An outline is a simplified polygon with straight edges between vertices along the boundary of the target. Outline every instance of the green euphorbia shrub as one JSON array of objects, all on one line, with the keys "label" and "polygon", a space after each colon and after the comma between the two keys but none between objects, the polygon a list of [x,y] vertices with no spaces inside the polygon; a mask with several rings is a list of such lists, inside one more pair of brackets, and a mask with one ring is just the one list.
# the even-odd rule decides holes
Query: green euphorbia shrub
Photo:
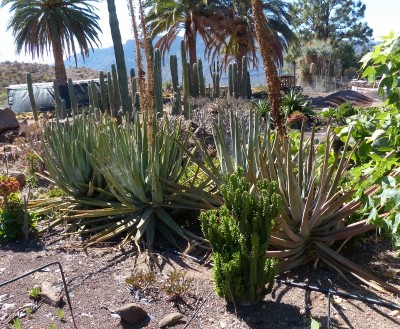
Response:
[{"label": "green euphorbia shrub", "polygon": [[252,186],[243,175],[243,170],[240,169],[231,175],[227,176],[226,184],[222,186],[221,190],[225,203],[220,209],[205,211],[200,214],[200,218],[203,232],[212,245],[214,266],[213,271],[213,276],[216,292],[227,300],[242,304],[253,304],[262,300],[272,289],[275,272],[275,260],[267,258],[266,253],[268,248],[271,226],[278,214],[279,204],[279,197],[276,191],[276,183],[269,184],[266,180],[259,181],[257,186]]}]

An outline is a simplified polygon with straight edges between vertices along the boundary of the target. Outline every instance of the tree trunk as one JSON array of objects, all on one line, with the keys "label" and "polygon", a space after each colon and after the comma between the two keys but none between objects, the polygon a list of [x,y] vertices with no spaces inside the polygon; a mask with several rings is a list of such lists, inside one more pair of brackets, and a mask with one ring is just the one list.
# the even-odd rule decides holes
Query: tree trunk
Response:
[{"label": "tree trunk", "polygon": [[[238,50],[236,54],[235,55],[235,59],[237,63],[238,69],[238,75],[239,79],[242,79],[242,68],[243,56],[247,56],[248,54],[249,48],[249,44],[248,25],[246,21],[245,23],[243,23],[237,35],[238,45]],[[245,95],[240,95],[243,96]]]},{"label": "tree trunk", "polygon": [[283,140],[286,133],[285,118],[283,113],[280,109],[281,98],[280,87],[280,82],[275,64],[273,58],[273,52],[271,44],[271,36],[268,30],[267,25],[266,18],[263,12],[262,5],[262,0],[251,0],[252,6],[256,36],[259,44],[267,82],[267,90],[271,108],[271,114],[274,125],[275,124],[279,138]]},{"label": "tree trunk", "polygon": [[197,34],[195,30],[195,29],[192,28],[190,21],[185,22],[185,27],[186,41],[187,45],[189,54],[190,72],[190,83],[192,87],[194,78],[193,73],[193,66],[197,61],[196,42],[196,38]]},{"label": "tree trunk", "polygon": [[60,40],[59,39],[57,40],[52,40],[52,46],[54,59],[55,67],[55,77],[59,85],[60,86],[64,86],[68,84],[67,76],[63,57],[63,49],[62,49]]}]

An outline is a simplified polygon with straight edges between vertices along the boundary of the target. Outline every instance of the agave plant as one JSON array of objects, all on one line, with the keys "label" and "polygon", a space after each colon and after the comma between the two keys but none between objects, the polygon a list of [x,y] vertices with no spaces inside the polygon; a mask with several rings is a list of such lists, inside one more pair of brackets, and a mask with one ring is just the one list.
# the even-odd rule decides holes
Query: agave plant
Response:
[{"label": "agave plant", "polygon": [[[73,121],[68,120],[61,122],[57,119],[45,127],[44,134],[45,138],[42,140],[43,158],[47,172],[46,178],[52,182],[67,195],[64,197],[57,197],[48,199],[30,200],[30,207],[35,209],[40,215],[46,213],[61,209],[67,209],[71,210],[77,208],[103,207],[107,204],[112,205],[116,200],[107,188],[104,178],[94,167],[94,163],[91,160],[89,154],[96,149],[98,142],[98,123],[94,120],[88,120],[85,115],[74,117]],[[63,217],[56,220],[52,221],[51,226],[55,226],[63,222]]]},{"label": "agave plant", "polygon": [[[205,207],[204,200],[215,204],[212,194],[203,190],[208,183],[206,179],[199,182],[196,171],[192,175],[188,175],[186,170],[190,163],[184,159],[184,152],[177,143],[181,136],[180,124],[177,120],[171,128],[167,119],[162,124],[154,119],[153,127],[155,134],[153,143],[149,143],[145,116],[137,117],[134,124],[127,120],[123,126],[117,124],[115,120],[103,114],[99,121],[92,118],[75,117],[73,124],[50,129],[46,136],[45,153],[45,161],[49,168],[50,178],[70,196],[63,199],[40,201],[33,204],[36,208],[42,206],[43,211],[49,210],[56,202],[62,203],[62,220],[67,222],[69,231],[92,236],[85,243],[95,243],[106,240],[121,234],[126,233],[125,243],[132,240],[137,243],[144,235],[150,248],[154,241],[155,231],[161,232],[171,243],[177,243],[174,235],[180,236],[190,242],[205,243],[204,239],[200,238],[178,224],[174,218],[179,210],[199,210]],[[70,151],[59,150],[64,146]]]},{"label": "agave plant", "polygon": [[[209,159],[206,167],[202,169],[219,184],[223,184],[225,175],[233,172],[239,167],[245,168],[245,174],[255,185],[257,180],[266,179],[271,182],[276,181],[282,199],[279,218],[271,234],[268,256],[279,258],[278,269],[281,273],[312,260],[320,259],[337,270],[342,275],[347,279],[349,274],[378,289],[398,293],[397,289],[373,276],[338,253],[340,249],[350,238],[376,228],[365,220],[352,223],[346,222],[350,215],[360,208],[361,202],[355,198],[355,188],[349,187],[346,191],[341,187],[340,180],[349,168],[350,160],[355,149],[350,150],[347,141],[342,152],[333,151],[333,138],[328,130],[322,154],[314,140],[314,131],[309,139],[304,138],[304,127],[301,131],[297,145],[287,136],[282,144],[274,135],[269,123],[264,127],[260,126],[261,121],[258,115],[251,114],[248,127],[240,126],[239,121],[232,113],[231,118],[231,146],[227,143],[224,137],[225,131],[215,126],[214,136],[216,141],[220,167],[219,168]],[[342,241],[342,246],[336,250],[332,249],[336,241]],[[367,195],[374,193],[377,189],[373,187],[366,191]]]}]

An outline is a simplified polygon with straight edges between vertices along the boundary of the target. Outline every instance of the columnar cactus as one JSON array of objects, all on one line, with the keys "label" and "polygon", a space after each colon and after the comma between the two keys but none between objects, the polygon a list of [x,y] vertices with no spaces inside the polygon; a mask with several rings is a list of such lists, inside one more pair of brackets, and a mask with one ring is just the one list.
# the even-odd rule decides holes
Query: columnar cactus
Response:
[{"label": "columnar cactus", "polygon": [[61,116],[60,114],[60,119],[63,119],[67,117],[67,114],[66,109],[67,111],[66,101],[65,99],[61,99],[61,101],[60,106],[61,106],[60,110]]},{"label": "columnar cactus", "polygon": [[179,85],[176,92],[174,92],[171,102],[172,100],[172,108],[171,113],[174,115],[179,115],[181,112],[181,106],[182,108],[181,99],[181,88]]},{"label": "columnar cactus", "polygon": [[97,87],[94,81],[92,79],[90,82],[89,95],[89,97],[91,101],[90,103],[92,107],[93,111],[95,109],[99,109],[99,101],[98,96]]},{"label": "columnar cactus", "polygon": [[134,94],[134,98],[133,102],[134,106],[134,110],[135,112],[139,112],[141,108],[140,105],[140,96],[139,92],[137,92]]},{"label": "columnar cactus", "polygon": [[216,292],[230,301],[241,304],[253,304],[262,300],[266,294],[271,291],[275,273],[275,261],[267,258],[266,253],[268,248],[272,222],[277,218],[279,207],[279,199],[275,183],[268,184],[267,180],[259,181],[257,186],[251,186],[247,178],[243,177],[243,171],[240,167],[238,171],[227,177],[226,184],[222,186],[221,190],[225,203],[219,210],[211,210],[201,213],[200,218],[203,232],[206,238],[211,242],[214,263],[213,274],[214,283]]},{"label": "columnar cactus", "polygon": [[54,79],[53,82],[54,95],[55,103],[55,111],[56,115],[59,119],[63,119],[61,104],[61,98],[60,93],[58,80]]},{"label": "columnar cactus", "polygon": [[135,97],[135,95],[138,89],[137,79],[134,68],[131,68],[130,70],[131,88],[132,97]]},{"label": "columnar cactus", "polygon": [[200,96],[203,97],[205,97],[205,81],[203,71],[203,67],[201,59],[199,58],[197,61],[198,79]]},{"label": "columnar cactus", "polygon": [[113,115],[115,116],[118,112],[121,106],[121,97],[119,79],[117,74],[117,70],[115,65],[113,64],[111,68],[112,68],[112,80],[113,92],[114,102]]},{"label": "columnar cactus", "polygon": [[109,71],[107,74],[107,82],[109,103],[110,113],[112,115],[114,115],[115,104],[114,91],[114,85],[112,77],[112,75]]},{"label": "columnar cactus", "polygon": [[175,55],[170,55],[170,68],[172,81],[173,91],[176,92],[179,85],[178,73],[177,56]]},{"label": "columnar cactus", "polygon": [[212,79],[213,85],[213,97],[216,98],[220,97],[220,81],[222,69],[222,65],[220,65],[218,60],[217,60],[215,61],[214,61],[213,65],[210,65],[210,71]]},{"label": "columnar cactus", "polygon": [[234,61],[232,70],[233,78],[233,97],[238,98],[239,98],[239,80],[238,71],[238,67],[236,61],[235,63]]},{"label": "columnar cactus", "polygon": [[247,56],[243,56],[242,63],[242,67],[241,85],[241,96],[246,99],[247,97],[248,99],[248,65]]},{"label": "columnar cactus", "polygon": [[233,95],[233,83],[234,85],[233,78],[233,65],[231,62],[228,66],[228,92],[230,97],[234,96]]},{"label": "columnar cactus", "polygon": [[78,106],[75,92],[75,88],[73,82],[74,81],[70,78],[68,78],[68,88],[70,100],[71,106],[71,112],[72,116],[75,116],[78,112]]},{"label": "columnar cactus", "polygon": [[161,61],[161,54],[159,49],[155,49],[154,52],[153,58],[154,64],[154,86],[155,104],[156,114],[162,116],[163,112],[163,97],[162,82]]},{"label": "columnar cactus", "polygon": [[184,109],[183,114],[186,120],[190,118],[190,108],[189,104],[190,90],[190,71],[186,56],[186,50],[184,40],[182,40],[181,43],[182,75],[182,81],[183,105]]},{"label": "columnar cactus", "polygon": [[[124,52],[121,37],[117,15],[116,13],[115,2],[114,0],[107,0],[109,16],[109,23],[112,37],[113,41],[114,49],[118,73],[118,79],[115,81],[119,84],[118,93],[120,96],[120,100],[118,105],[122,105],[123,110],[125,113],[131,111],[131,106],[128,87],[127,73],[126,68]],[[116,93],[116,88],[114,88],[114,93]],[[116,110],[118,113],[119,107]]]},{"label": "columnar cactus", "polygon": [[105,75],[103,71],[100,71],[99,81],[100,85],[100,90],[101,104],[101,108],[103,111],[107,111],[108,107],[109,109],[107,90],[107,85],[105,81]]},{"label": "columnar cactus", "polygon": [[30,101],[33,114],[35,122],[36,121],[38,121],[38,115],[36,103],[33,91],[33,87],[32,78],[30,73],[28,73],[27,76],[27,85]]},{"label": "columnar cactus", "polygon": [[193,80],[192,78],[193,85],[192,92],[191,96],[194,97],[198,97],[199,95],[199,83],[198,68],[197,63],[194,63],[193,66]]}]

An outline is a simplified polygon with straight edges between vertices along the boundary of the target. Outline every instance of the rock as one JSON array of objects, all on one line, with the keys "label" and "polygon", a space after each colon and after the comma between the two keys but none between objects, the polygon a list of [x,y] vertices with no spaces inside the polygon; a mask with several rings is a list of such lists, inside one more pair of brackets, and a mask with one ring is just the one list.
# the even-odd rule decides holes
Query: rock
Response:
[{"label": "rock", "polygon": [[159,322],[159,326],[160,328],[164,328],[168,327],[173,326],[183,318],[183,316],[181,313],[175,312],[176,313],[171,313],[167,315]]},{"label": "rock", "polygon": [[47,281],[44,281],[41,285],[41,300],[45,303],[53,306],[56,307],[58,306],[61,300],[61,295],[59,291],[54,285]]},{"label": "rock", "polygon": [[19,126],[19,124],[15,114],[11,109],[7,108],[0,110],[0,133],[20,127]]},{"label": "rock", "polygon": [[130,303],[119,308],[115,309],[115,313],[117,313],[121,318],[121,319],[130,324],[134,324],[138,322],[147,316],[147,312],[139,305],[134,303]]}]

